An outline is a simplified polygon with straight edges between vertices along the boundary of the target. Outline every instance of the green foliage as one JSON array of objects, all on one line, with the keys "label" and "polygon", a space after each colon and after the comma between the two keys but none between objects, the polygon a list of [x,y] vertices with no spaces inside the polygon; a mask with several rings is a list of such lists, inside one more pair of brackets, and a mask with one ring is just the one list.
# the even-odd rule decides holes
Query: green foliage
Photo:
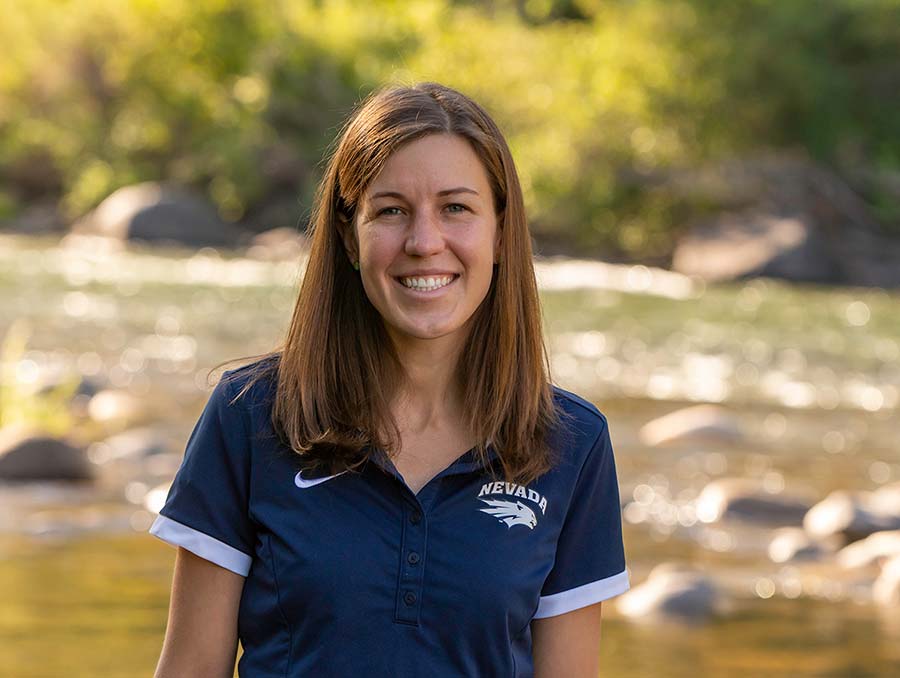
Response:
[{"label": "green foliage", "polygon": [[[0,60],[0,187],[6,205],[17,205],[42,192],[58,195],[68,216],[79,216],[119,186],[142,180],[167,178],[205,190],[226,218],[239,219],[278,190],[297,194],[308,207],[323,154],[351,106],[379,83],[437,80],[459,88],[485,104],[504,128],[516,157],[535,231],[588,247],[603,246],[628,254],[662,254],[670,246],[674,230],[685,218],[709,207],[668,193],[655,178],[672,168],[688,167],[760,148],[802,148],[831,166],[897,171],[900,163],[900,4],[895,0],[815,0],[723,2],[719,0],[455,0],[294,1],[234,0],[31,0],[27,3],[5,1],[0,33],[8,59]],[[888,199],[876,192],[870,199],[879,214],[893,219]]]},{"label": "green foliage", "polygon": [[23,366],[30,329],[24,320],[18,319],[11,325],[0,347],[0,428],[15,424],[32,426],[43,432],[53,435],[64,435],[71,431],[73,423],[69,408],[69,403],[77,388],[79,381],[77,374],[53,387],[38,392],[28,378],[24,380],[19,373]]}]

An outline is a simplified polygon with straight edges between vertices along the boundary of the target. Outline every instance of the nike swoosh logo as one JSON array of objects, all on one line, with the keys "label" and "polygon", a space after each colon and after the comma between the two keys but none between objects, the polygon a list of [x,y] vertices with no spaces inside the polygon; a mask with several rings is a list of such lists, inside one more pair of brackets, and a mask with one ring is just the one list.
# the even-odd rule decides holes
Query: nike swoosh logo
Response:
[{"label": "nike swoosh logo", "polygon": [[340,473],[322,478],[310,479],[306,479],[302,477],[301,472],[296,473],[294,480],[296,486],[302,489],[306,489],[325,482],[345,473],[346,471]]}]

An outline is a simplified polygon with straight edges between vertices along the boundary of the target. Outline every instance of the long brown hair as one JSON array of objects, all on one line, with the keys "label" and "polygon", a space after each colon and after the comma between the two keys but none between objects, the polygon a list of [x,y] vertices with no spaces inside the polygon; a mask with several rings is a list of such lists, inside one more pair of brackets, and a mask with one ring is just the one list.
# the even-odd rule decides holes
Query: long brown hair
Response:
[{"label": "long brown hair", "polygon": [[404,378],[402,365],[377,310],[371,304],[342,244],[341,229],[352,228],[355,212],[369,183],[379,174],[389,156],[403,144],[429,134],[448,133],[466,138],[484,165],[491,184],[498,227],[502,233],[499,255],[487,296],[477,310],[454,374],[466,397],[468,428],[478,442],[474,454],[487,467],[486,442],[490,441],[498,455],[506,479],[525,485],[551,468],[558,459],[548,441],[549,432],[563,420],[553,400],[548,357],[542,334],[541,312],[522,193],[512,156],[501,132],[482,107],[458,91],[431,81],[411,86],[387,86],[368,95],[344,123],[316,193],[310,221],[311,242],[308,261],[283,347],[266,355],[278,360],[262,360],[242,393],[265,373],[278,375],[271,419],[278,436],[311,467],[323,466],[335,471],[356,468],[378,447],[390,454],[399,448],[400,433],[389,406]]}]

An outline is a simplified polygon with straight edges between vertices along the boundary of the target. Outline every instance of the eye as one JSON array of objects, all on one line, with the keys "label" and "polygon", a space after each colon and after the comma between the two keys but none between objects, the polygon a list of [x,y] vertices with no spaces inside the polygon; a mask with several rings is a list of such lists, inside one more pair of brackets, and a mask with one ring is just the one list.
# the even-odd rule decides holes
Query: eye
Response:
[{"label": "eye", "polygon": [[[400,210],[401,208],[395,206],[393,207],[388,207],[383,209],[378,212],[378,217],[387,213],[391,210]],[[394,216],[394,214],[388,214],[388,216]]]},{"label": "eye", "polygon": [[453,204],[448,205],[448,208],[459,207],[463,211],[468,210],[468,207],[462,204],[457,203],[453,203]]}]

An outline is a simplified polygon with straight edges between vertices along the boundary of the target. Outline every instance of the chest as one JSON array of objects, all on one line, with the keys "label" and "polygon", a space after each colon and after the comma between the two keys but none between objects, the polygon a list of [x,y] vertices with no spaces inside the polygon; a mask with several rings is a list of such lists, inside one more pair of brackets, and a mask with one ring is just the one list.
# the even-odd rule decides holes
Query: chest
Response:
[{"label": "chest", "polygon": [[[285,487],[286,491],[259,492],[255,515],[263,530],[263,561],[269,563],[273,579],[280,581],[278,598],[292,624],[323,624],[323,617],[351,627],[359,619],[361,637],[372,632],[371,621],[434,628],[446,626],[447,615],[474,626],[496,624],[493,636],[525,628],[538,603],[541,587],[552,566],[562,518],[554,487],[539,481],[526,488],[493,480],[484,472],[443,473],[439,463],[428,465],[419,460],[419,465],[401,464],[407,475],[403,482],[372,463],[359,473],[345,473],[307,488]],[[462,452],[453,449],[440,459],[449,467]],[[429,473],[442,476],[432,484],[424,479]],[[360,601],[365,601],[367,615],[359,615]]]},{"label": "chest", "polygon": [[400,452],[392,458],[393,464],[413,493],[418,494],[428,483],[432,479],[475,445],[474,440],[461,431],[454,431],[441,434],[429,435],[417,435],[403,434]]}]

